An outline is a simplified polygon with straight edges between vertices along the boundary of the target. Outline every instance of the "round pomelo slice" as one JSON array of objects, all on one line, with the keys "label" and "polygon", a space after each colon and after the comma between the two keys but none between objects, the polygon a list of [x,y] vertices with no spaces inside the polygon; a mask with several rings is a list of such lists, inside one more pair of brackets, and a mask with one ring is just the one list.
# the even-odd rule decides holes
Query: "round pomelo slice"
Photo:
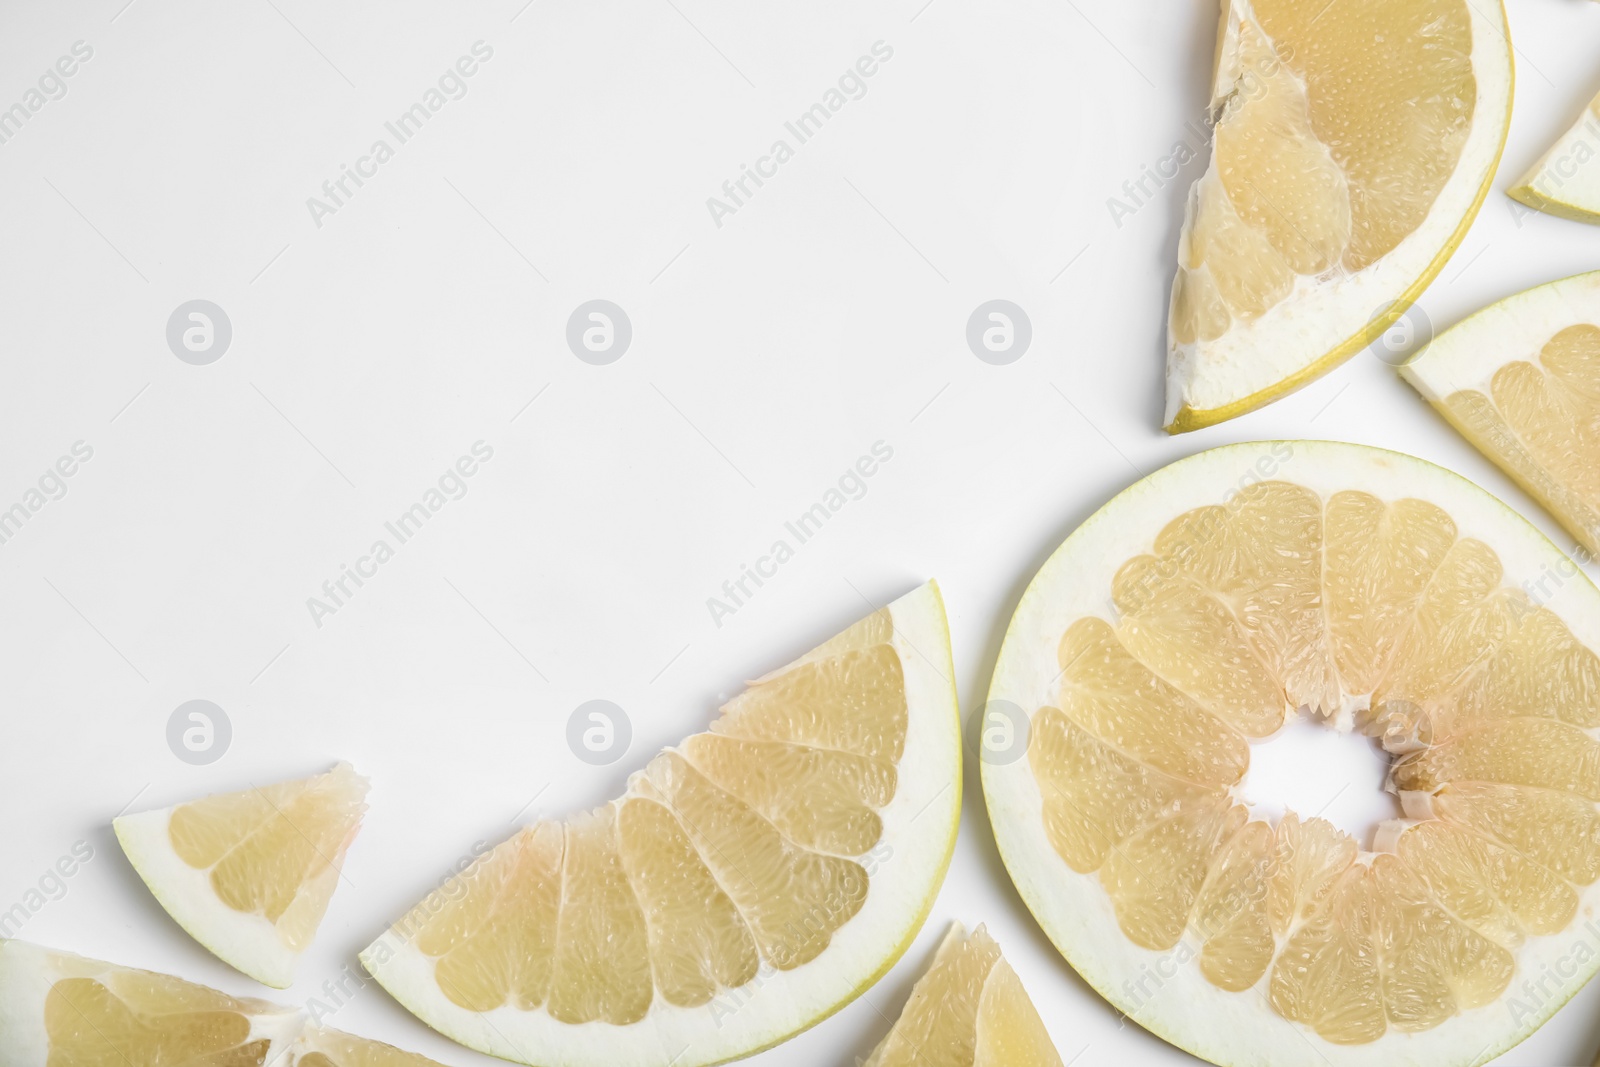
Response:
[{"label": "round pomelo slice", "polygon": [[1544,504],[1590,553],[1600,553],[1600,273],[1590,273],[1538,287],[1497,303],[1443,333],[1400,371],[1477,448]]},{"label": "round pomelo slice", "polygon": [[299,1010],[238,998],[167,975],[121,967],[14,940],[0,942],[0,1062],[9,1067],[112,1067],[203,1064],[231,1067],[277,1063],[300,1030],[305,1017]]},{"label": "round pomelo slice", "polygon": [[[1068,961],[1119,1010],[1167,1040],[1215,1064],[1326,1067],[1375,1063],[1439,1067],[1485,1063],[1529,1035],[1597,971],[1600,955],[1579,951],[1600,900],[1600,656],[1600,593],[1551,543],[1505,505],[1459,477],[1413,457],[1343,443],[1279,442],[1218,448],[1169,466],[1117,496],[1064,541],[1025,591],[1001,648],[985,718],[1013,713],[1026,726],[1026,757],[1007,761],[985,750],[981,776],[1000,852],[1025,902]],[[1311,811],[1286,810],[1252,783],[1252,763],[1268,764],[1277,734],[1314,736],[1289,769],[1298,779],[1318,779],[1329,754],[1354,747],[1386,763],[1389,818],[1361,841]],[[1355,785],[1335,774],[1319,804]]]},{"label": "round pomelo slice", "polygon": [[325,775],[219,795],[114,820],[115,833],[131,863],[166,911],[192,936],[230,966],[273,988],[286,988],[293,983],[295,963],[313,939],[337,885],[344,856],[360,825],[369,783],[342,762]]},{"label": "round pomelo slice", "polygon": [[1191,191],[1173,290],[1169,335],[1167,429],[1176,433],[1212,425],[1260,407],[1320,377],[1381,335],[1426,288],[1456,249],[1490,189],[1509,125],[1513,78],[1509,33],[1501,3],[1464,0],[1228,0],[1223,6],[1212,101],[1215,129],[1211,167]]},{"label": "round pomelo slice", "polygon": [[930,968],[917,983],[898,1021],[862,1067],[1062,1067],[1062,1062],[1039,1015],[1018,978],[982,925],[969,935],[960,924],[955,924],[943,940]]},{"label": "round pomelo slice", "polygon": [[316,1025],[308,1025],[295,1042],[286,1061],[281,1064],[268,1063],[267,1067],[445,1067],[437,1061],[378,1042]]},{"label": "round pomelo slice", "polygon": [[1596,96],[1573,125],[1515,186],[1507,190],[1508,195],[1534,209],[1577,221],[1600,225],[1600,96]]},{"label": "round pomelo slice", "polygon": [[360,956],[371,974],[423,1021],[470,1048],[538,1067],[693,1067],[750,1055],[809,1027],[861,994],[900,957],[925,920],[950,859],[959,817],[961,746],[947,625],[937,587],[930,583],[868,617],[788,666],[768,674],[727,704],[709,730],[663,752],[630,779],[625,795],[595,811],[527,827],[424,901]]}]

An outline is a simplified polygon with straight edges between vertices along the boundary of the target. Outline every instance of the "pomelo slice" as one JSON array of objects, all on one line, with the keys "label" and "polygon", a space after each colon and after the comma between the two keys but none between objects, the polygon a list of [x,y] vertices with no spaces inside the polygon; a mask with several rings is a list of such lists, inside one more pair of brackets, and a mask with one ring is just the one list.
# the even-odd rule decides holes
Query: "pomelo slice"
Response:
[{"label": "pomelo slice", "polygon": [[1176,433],[1212,425],[1258,408],[1322,376],[1380,336],[1427,287],[1459,245],[1491,186],[1508,128],[1514,76],[1508,31],[1502,4],[1451,0],[1228,0],[1223,5],[1212,101],[1216,121],[1212,165],[1191,192],[1173,291],[1169,335],[1167,429]]},{"label": "pomelo slice", "polygon": [[[1279,442],[1224,447],[1172,464],[1119,495],[1075,531],[1042,568],[1022,598],[999,655],[986,716],[1014,707],[1027,725],[1026,759],[984,758],[983,785],[1001,854],[1025,901],[1066,959],[1116,1007],[1157,1035],[1215,1064],[1326,1067],[1375,1063],[1439,1067],[1486,1063],[1530,1034],[1600,968],[1600,954],[1579,951],[1600,901],[1600,741],[1600,594],[1545,537],[1500,502],[1459,477],[1413,457],[1343,443]],[[1251,787],[1252,761],[1298,713],[1293,732],[1325,730],[1328,752],[1354,745],[1387,760],[1392,817],[1362,841],[1309,811],[1285,811]],[[1318,776],[1320,759],[1301,757],[1303,778]]]},{"label": "pomelo slice", "polygon": [[1495,304],[1441,334],[1401,370],[1402,375],[1478,448],[1549,509],[1590,554],[1600,553],[1600,273],[1590,273],[1541,286]]},{"label": "pomelo slice", "polygon": [[982,925],[969,935],[960,924],[955,924],[944,939],[929,970],[917,983],[898,1021],[862,1067],[1062,1067],[1062,1062],[1035,1007],[1018,978]]},{"label": "pomelo slice", "polygon": [[345,853],[360,825],[369,783],[343,762],[326,774],[207,798],[114,820],[115,833],[130,861],[166,911],[199,942],[230,966],[270,987],[286,988],[293,983],[295,963],[314,937],[336,887]]},{"label": "pomelo slice", "polygon": [[445,1067],[437,1061],[378,1042],[316,1025],[308,1025],[295,1042],[283,1064],[270,1064],[266,1067]]},{"label": "pomelo slice", "polygon": [[868,617],[788,666],[768,674],[724,706],[711,728],[662,753],[631,778],[624,796],[597,810],[527,827],[428,898],[361,954],[368,971],[422,1021],[470,1048],[539,1067],[697,1067],[741,1057],[776,1043],[826,1017],[870,986],[900,957],[926,918],[951,856],[959,816],[961,743],[946,620],[937,587],[930,583]]},{"label": "pomelo slice", "polygon": [[1506,191],[1508,195],[1536,210],[1581,222],[1600,224],[1600,95],[1584,109],[1583,114],[1518,183]]},{"label": "pomelo slice", "polygon": [[167,975],[112,965],[18,941],[0,941],[0,1062],[9,1067],[136,1067],[204,1065],[208,1067],[259,1067],[280,1062],[304,1022],[303,1012],[251,999],[240,999]]}]

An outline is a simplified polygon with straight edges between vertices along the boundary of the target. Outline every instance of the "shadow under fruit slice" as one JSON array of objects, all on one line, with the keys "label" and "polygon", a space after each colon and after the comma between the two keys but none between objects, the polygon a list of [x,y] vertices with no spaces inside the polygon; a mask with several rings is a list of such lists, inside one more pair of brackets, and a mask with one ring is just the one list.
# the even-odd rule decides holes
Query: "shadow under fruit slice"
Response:
[{"label": "shadow under fruit slice", "polygon": [[369,783],[342,762],[326,774],[219,795],[114,820],[114,830],[128,858],[162,906],[192,936],[230,966],[275,989],[292,985],[296,961],[313,939],[337,885],[345,852],[360,828]]},{"label": "shadow under fruit slice", "polygon": [[[1486,1063],[1535,1031],[1600,968],[1590,917],[1600,903],[1600,594],[1539,531],[1481,489],[1427,462],[1379,449],[1320,442],[1274,442],[1219,448],[1173,464],[1121,493],[1064,541],[1028,587],[1008,629],[988,697],[1027,716],[1026,760],[983,760],[983,786],[1001,855],[1025,902],[1068,961],[1121,1012],[1165,1039],[1215,1064],[1332,1067],[1375,1063],[1461,1067]],[[1335,826],[1333,801],[1367,789],[1392,816],[1354,834]],[[1307,787],[1308,811],[1251,772],[1258,759]],[[1373,762],[1381,791],[1350,777],[1338,757],[1347,751]]]},{"label": "shadow under fruit slice", "polygon": [[766,675],[725,705],[712,727],[659,754],[631,778],[624,796],[596,810],[528,826],[422,902],[361,955],[369,971],[406,1007],[430,1025],[468,1047],[527,1064],[572,1067],[696,1067],[749,1055],[812,1025],[859,995],[899,958],[924,921],[949,862],[959,814],[961,746],[945,615],[937,589],[931,582],[868,617],[789,665]]}]

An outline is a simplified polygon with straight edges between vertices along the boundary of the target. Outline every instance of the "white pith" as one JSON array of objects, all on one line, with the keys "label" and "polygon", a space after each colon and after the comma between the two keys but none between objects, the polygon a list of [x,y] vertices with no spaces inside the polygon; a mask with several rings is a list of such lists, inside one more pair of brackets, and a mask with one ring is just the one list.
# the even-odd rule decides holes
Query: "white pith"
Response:
[{"label": "white pith", "polygon": [[702,1067],[751,1054],[806,1029],[856,997],[899,958],[923,922],[947,866],[960,812],[961,739],[946,618],[937,587],[931,582],[890,604],[894,646],[903,666],[909,722],[895,796],[881,812],[883,832],[870,868],[869,891],[861,910],[835,932],[828,948],[815,960],[785,973],[764,966],[756,980],[737,990],[726,990],[704,1007],[682,1008],[655,997],[645,1019],[626,1027],[596,1022],[575,1025],[559,1022],[541,1010],[523,1012],[507,1006],[485,1013],[467,1011],[445,998],[433,977],[434,962],[392,928],[360,954],[365,967],[394,997],[426,1023],[463,1045],[516,1062],[546,1067]]},{"label": "white pith", "polygon": [[[45,1002],[50,989],[60,979],[71,977],[94,977],[121,969],[109,964],[43,948],[29,942],[0,940],[0,1067],[47,1067],[49,1060],[49,1041],[45,1026]],[[247,1041],[270,1040],[265,1063],[276,1064],[303,1027],[304,1013],[297,1009],[263,1006],[263,1013],[251,1016],[251,1028]]]},{"label": "white pith", "polygon": [[[1600,883],[1581,888],[1578,918],[1562,934],[1529,938],[1515,953],[1517,972],[1505,996],[1427,1031],[1405,1034],[1392,1029],[1374,1043],[1338,1046],[1272,1012],[1265,998],[1271,968],[1251,991],[1227,992],[1207,981],[1196,962],[1198,947],[1189,936],[1165,953],[1139,948],[1126,938],[1096,873],[1078,874],[1054,850],[1043,828],[1043,799],[1027,759],[1013,763],[981,765],[986,801],[1002,857],[1021,895],[1051,940],[1087,981],[1132,1020],[1199,1057],[1230,1067],[1339,1067],[1377,1063],[1399,1067],[1460,1067],[1486,1063],[1529,1035],[1600,969]],[[1412,457],[1360,446],[1317,442],[1269,442],[1222,447],[1176,463],[1127,489],[1078,528],[1049,559],[1022,596],[1001,650],[988,699],[1011,701],[1031,715],[1057,701],[1057,645],[1070,623],[1087,615],[1114,621],[1110,586],[1116,567],[1133,555],[1151,551],[1156,535],[1171,519],[1192,508],[1222,502],[1226,494],[1260,480],[1280,479],[1305,486],[1325,498],[1343,489],[1365,490],[1388,502],[1413,496],[1449,511],[1462,537],[1478,538],[1499,554],[1508,586],[1539,581],[1567,560],[1555,546],[1505,505],[1454,474]],[[1559,614],[1580,641],[1600,649],[1600,595],[1581,573],[1559,585],[1544,605]],[[1523,984],[1532,979],[1543,985],[1530,993]]]},{"label": "white pith", "polygon": [[[1382,259],[1354,275],[1335,271],[1318,277],[1298,276],[1291,294],[1253,322],[1235,319],[1227,333],[1217,339],[1181,344],[1169,333],[1166,421],[1169,425],[1183,411],[1204,412],[1224,409],[1275,387],[1287,388],[1286,381],[1314,365],[1366,330],[1380,310],[1400,301],[1392,313],[1397,317],[1437,273],[1473,213],[1498,160],[1508,126],[1513,77],[1508,28],[1500,3],[1471,4],[1473,39],[1472,61],[1478,85],[1473,124],[1458,164],[1422,224]],[[1219,102],[1229,94],[1229,45],[1240,19],[1255,19],[1249,0],[1232,0],[1224,5],[1214,100]],[[1180,241],[1180,262],[1188,262],[1188,242],[1197,207],[1192,193]]]}]

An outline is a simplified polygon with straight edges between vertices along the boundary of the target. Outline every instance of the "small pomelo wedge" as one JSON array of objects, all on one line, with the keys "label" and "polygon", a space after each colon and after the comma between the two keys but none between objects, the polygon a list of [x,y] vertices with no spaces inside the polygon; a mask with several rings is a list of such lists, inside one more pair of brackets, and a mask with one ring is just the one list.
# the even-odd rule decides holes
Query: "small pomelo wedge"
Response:
[{"label": "small pomelo wedge", "polygon": [[1581,222],[1600,224],[1600,95],[1584,109],[1583,114],[1518,183],[1506,191],[1508,195],[1536,210]]},{"label": "small pomelo wedge", "polygon": [[1037,1011],[1018,978],[982,925],[969,935],[959,923],[954,925],[942,943],[930,968],[917,983],[898,1021],[862,1067],[1062,1067],[1062,1062]]},{"label": "small pomelo wedge", "polygon": [[[985,718],[1011,708],[1026,722],[1026,759],[984,758],[981,778],[1001,855],[1024,900],[1068,961],[1121,1012],[1170,1042],[1218,1065],[1458,1067],[1486,1063],[1536,1030],[1600,968],[1600,956],[1586,948],[1600,891],[1600,591],[1525,519],[1461,477],[1413,457],[1345,443],[1278,442],[1218,448],[1173,464],[1124,491],[1072,533],[1023,594],[999,655]],[[1322,777],[1306,811],[1261,790],[1252,770],[1288,753],[1292,780],[1318,780],[1345,750],[1384,767],[1373,785]],[[1359,789],[1391,814],[1369,830],[1344,831],[1320,815],[1336,797]]]},{"label": "small pomelo wedge", "polygon": [[711,728],[663,752],[630,779],[625,795],[594,811],[528,826],[429,897],[361,954],[368,971],[421,1020],[470,1048],[539,1067],[695,1067],[750,1055],[814,1024],[859,995],[899,958],[923,923],[949,863],[960,809],[961,741],[946,620],[938,590],[931,582],[866,618],[788,666],[766,675],[725,705]]},{"label": "small pomelo wedge", "polygon": [[1443,333],[1400,370],[1403,376],[1479,449],[1549,509],[1590,554],[1600,553],[1600,275],[1599,271],[1544,285],[1498,302]]},{"label": "small pomelo wedge", "polygon": [[166,911],[199,942],[230,966],[270,987],[286,988],[293,983],[295,962],[312,941],[336,887],[345,853],[360,827],[369,783],[343,762],[324,775],[199,799],[169,808],[116,818],[113,829],[130,861]]},{"label": "small pomelo wedge", "polygon": [[259,1067],[280,1062],[303,1024],[303,1012],[251,999],[240,999],[167,975],[112,965],[18,941],[0,941],[0,1062],[7,1067],[154,1067],[200,1065],[211,1067]]}]

